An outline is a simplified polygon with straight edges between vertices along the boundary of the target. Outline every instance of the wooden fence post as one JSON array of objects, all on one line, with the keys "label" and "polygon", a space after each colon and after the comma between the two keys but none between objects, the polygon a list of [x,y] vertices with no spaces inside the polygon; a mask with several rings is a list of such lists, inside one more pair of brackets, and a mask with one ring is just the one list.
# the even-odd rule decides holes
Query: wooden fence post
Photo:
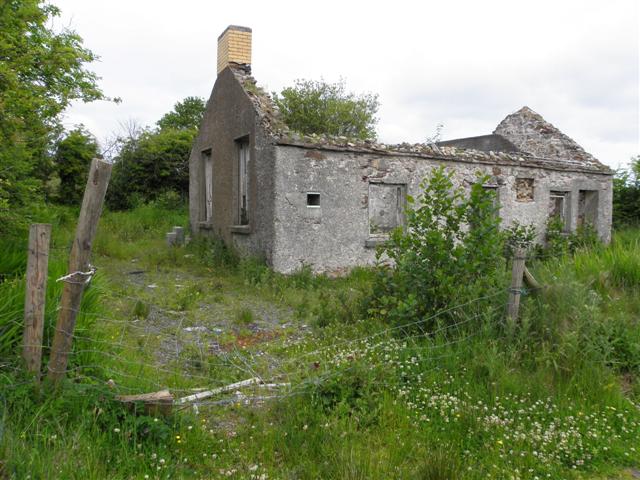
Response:
[{"label": "wooden fence post", "polygon": [[523,278],[525,266],[526,253],[526,249],[517,248],[514,252],[512,271],[511,285],[509,291],[508,314],[507,321],[514,326],[518,318],[521,292],[523,282]]},{"label": "wooden fence post", "polygon": [[76,320],[85,286],[90,277],[89,271],[90,267],[89,262],[91,250],[111,173],[112,164],[99,159],[93,159],[90,168],[75,236],[70,255],[68,268],[69,274],[64,279],[64,285],[59,314],[57,320],[48,369],[48,378],[55,383],[65,376]]},{"label": "wooden fence post", "polygon": [[31,224],[29,234],[28,255],[26,277],[24,319],[23,350],[23,357],[28,371],[35,373],[39,376],[41,365],[45,307],[47,278],[48,274],[48,260],[51,230],[51,224]]}]

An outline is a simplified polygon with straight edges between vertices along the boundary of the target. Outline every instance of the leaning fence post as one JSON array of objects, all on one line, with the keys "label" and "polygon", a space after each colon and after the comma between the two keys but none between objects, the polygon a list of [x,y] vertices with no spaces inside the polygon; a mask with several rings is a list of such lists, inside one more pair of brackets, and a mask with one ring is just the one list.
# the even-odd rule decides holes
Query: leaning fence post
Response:
[{"label": "leaning fence post", "polygon": [[507,318],[508,322],[514,326],[518,318],[521,292],[523,282],[523,278],[525,266],[526,250],[518,247],[514,252],[512,271],[511,285],[509,291],[508,313]]},{"label": "leaning fence post", "polygon": [[69,275],[63,277],[64,285],[48,369],[48,377],[52,382],[56,382],[65,376],[77,316],[85,286],[91,277],[89,261],[91,250],[113,165],[100,159],[94,159],[91,164],[83,199],[74,241],[72,247],[69,260]]},{"label": "leaning fence post", "polygon": [[51,224],[31,224],[29,232],[28,257],[27,261],[24,316],[23,353],[23,357],[28,371],[39,375],[41,364],[47,277],[48,273],[48,262],[51,228]]}]

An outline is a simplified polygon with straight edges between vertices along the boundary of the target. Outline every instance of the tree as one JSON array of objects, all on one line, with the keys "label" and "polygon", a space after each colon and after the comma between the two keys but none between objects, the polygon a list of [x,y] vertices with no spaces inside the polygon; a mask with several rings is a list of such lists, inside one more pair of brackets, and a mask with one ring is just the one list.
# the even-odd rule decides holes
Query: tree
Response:
[{"label": "tree", "polygon": [[629,168],[620,170],[616,174],[613,181],[613,224],[617,227],[628,225],[640,225],[640,155],[632,158]]},{"label": "tree", "polygon": [[139,138],[126,141],[116,159],[113,171],[107,198],[108,205],[114,209],[125,209],[134,207],[138,202],[145,202],[156,199],[159,195],[168,191],[172,191],[186,197],[188,193],[189,178],[188,165],[188,160],[194,136],[194,130],[181,130],[170,129],[158,132],[146,131]]},{"label": "tree", "polygon": [[324,81],[304,80],[296,80],[295,86],[284,88],[280,94],[273,93],[274,101],[278,108],[286,125],[293,130],[305,134],[324,134],[359,139],[376,139],[375,127],[377,120],[376,116],[379,106],[378,96],[374,94],[363,94],[357,95],[351,92],[347,92],[344,80],[332,84]]},{"label": "tree", "polygon": [[19,222],[21,209],[33,202],[41,199],[42,186],[54,169],[50,153],[54,142],[61,132],[60,115],[72,100],[90,101],[105,98],[97,85],[98,76],[86,69],[85,65],[97,59],[91,51],[83,47],[81,37],[71,30],[67,29],[57,32],[50,27],[51,20],[61,13],[57,7],[39,0],[4,0],[0,5],[0,129],[0,234],[5,234],[13,230]]},{"label": "tree", "polygon": [[175,104],[173,110],[165,114],[155,123],[159,128],[142,130],[134,123],[130,122],[122,127],[128,132],[126,137],[118,140],[119,152],[115,159],[115,164],[110,184],[110,190],[107,195],[107,204],[114,209],[129,209],[141,202],[153,201],[165,192],[174,192],[184,199],[188,194],[188,161],[192,144],[203,116],[205,108],[204,99],[197,97],[188,97]]},{"label": "tree", "polygon": [[70,132],[58,143],[55,154],[56,169],[60,179],[60,186],[58,192],[58,198],[60,203],[69,204],[79,204],[82,199],[87,178],[88,169],[91,161],[98,153],[98,145],[94,136],[86,130],[80,125]]},{"label": "tree", "polygon": [[[476,300],[499,288],[504,268],[502,256],[503,246],[503,236],[500,232],[500,218],[496,211],[494,192],[482,188],[488,177],[479,177],[469,190],[454,185],[452,174],[441,167],[433,170],[432,174],[420,183],[421,195],[415,200],[408,196],[406,229],[399,228],[392,232],[388,241],[378,253],[392,259],[393,267],[380,267],[378,279],[374,287],[373,300],[370,312],[398,324],[404,324],[408,321],[421,323],[425,327],[430,327],[429,318],[452,306],[474,301],[464,311],[468,312],[489,307],[494,299],[484,303]],[[461,314],[461,310],[453,310],[439,317],[455,323]]]},{"label": "tree", "polygon": [[199,97],[186,97],[183,101],[179,102],[174,105],[174,110],[165,114],[157,123],[160,130],[174,129],[181,130],[198,130],[205,110],[205,103],[203,99]]}]

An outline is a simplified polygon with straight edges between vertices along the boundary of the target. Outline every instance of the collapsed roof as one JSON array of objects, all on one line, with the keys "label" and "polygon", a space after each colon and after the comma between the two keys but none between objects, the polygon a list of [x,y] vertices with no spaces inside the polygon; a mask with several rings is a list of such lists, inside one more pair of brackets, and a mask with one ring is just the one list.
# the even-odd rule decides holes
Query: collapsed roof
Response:
[{"label": "collapsed roof", "polygon": [[278,111],[270,96],[256,84],[249,65],[229,63],[229,67],[252,102],[264,128],[276,144],[295,146],[303,148],[370,153],[385,155],[403,155],[469,163],[510,165],[558,170],[588,172],[612,175],[613,171],[588,153],[573,140],[532,110],[526,106],[503,119],[491,135],[458,139],[429,144],[423,143],[410,144],[406,143],[392,145],[370,140],[363,140],[323,135],[306,135],[290,130],[279,117]]}]

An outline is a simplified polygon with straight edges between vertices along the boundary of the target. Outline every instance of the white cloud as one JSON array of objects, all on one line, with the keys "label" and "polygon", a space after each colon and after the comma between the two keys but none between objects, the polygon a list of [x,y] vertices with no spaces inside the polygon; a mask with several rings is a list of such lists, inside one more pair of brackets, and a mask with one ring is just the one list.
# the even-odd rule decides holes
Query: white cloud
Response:
[{"label": "white cloud", "polygon": [[63,11],[63,24],[70,24],[101,59],[94,67],[107,94],[124,98],[121,106],[102,102],[70,108],[66,123],[83,123],[101,138],[118,128],[118,122],[132,117],[149,126],[181,99],[190,95],[208,97],[215,78],[216,37],[231,23],[253,27],[253,69],[259,83],[275,91],[299,78],[346,79],[351,90],[378,92],[381,102],[379,130],[382,141],[421,141],[434,133],[437,123],[443,123],[446,138],[490,133],[504,116],[527,104],[607,164],[616,167],[640,151],[638,132],[638,6],[636,0],[589,0],[518,2],[502,0],[429,2],[350,2],[331,0],[320,3],[246,0],[242,2],[119,0],[100,2],[81,0],[53,0]]}]

